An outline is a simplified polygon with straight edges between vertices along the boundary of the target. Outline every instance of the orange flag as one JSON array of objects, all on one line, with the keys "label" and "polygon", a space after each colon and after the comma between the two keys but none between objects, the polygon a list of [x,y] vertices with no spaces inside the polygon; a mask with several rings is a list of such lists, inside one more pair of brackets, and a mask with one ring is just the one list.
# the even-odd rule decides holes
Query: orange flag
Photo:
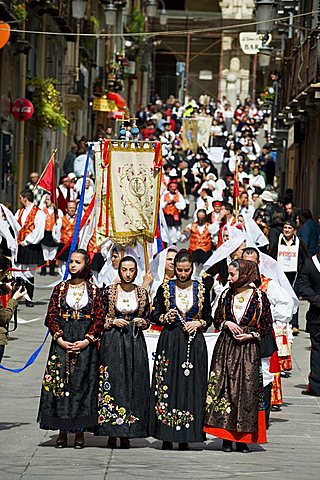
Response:
[{"label": "orange flag", "polygon": [[56,187],[55,164],[55,157],[57,150],[54,150],[50,159],[39,179],[37,185],[46,191],[51,195],[52,201],[56,206],[57,201],[56,194]]}]

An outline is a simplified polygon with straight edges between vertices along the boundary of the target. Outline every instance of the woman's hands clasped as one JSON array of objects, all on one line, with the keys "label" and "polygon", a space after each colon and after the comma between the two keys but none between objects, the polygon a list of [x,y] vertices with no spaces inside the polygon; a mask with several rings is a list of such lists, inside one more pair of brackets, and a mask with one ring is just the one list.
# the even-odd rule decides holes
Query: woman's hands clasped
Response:
[{"label": "woman's hands clasped", "polygon": [[72,343],[72,342],[65,341],[62,337],[61,337],[57,339],[57,341],[58,345],[63,349],[68,352],[79,352],[88,346],[90,342],[86,339]]},{"label": "woman's hands clasped", "polygon": [[250,340],[252,340],[252,335],[250,334],[244,333],[241,327],[234,322],[230,321],[226,321],[224,325],[225,325],[225,327],[229,329],[233,336],[237,341],[242,342]]}]

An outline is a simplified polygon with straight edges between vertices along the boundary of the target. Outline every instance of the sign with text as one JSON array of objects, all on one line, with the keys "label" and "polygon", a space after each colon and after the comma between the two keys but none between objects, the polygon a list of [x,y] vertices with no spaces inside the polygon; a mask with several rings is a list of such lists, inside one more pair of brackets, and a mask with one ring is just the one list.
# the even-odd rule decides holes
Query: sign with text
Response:
[{"label": "sign with text", "polygon": [[258,54],[261,47],[266,46],[270,43],[273,35],[269,34],[267,39],[268,40],[264,41],[264,34],[259,34],[255,32],[240,32],[239,37],[240,44],[242,51],[246,54]]}]

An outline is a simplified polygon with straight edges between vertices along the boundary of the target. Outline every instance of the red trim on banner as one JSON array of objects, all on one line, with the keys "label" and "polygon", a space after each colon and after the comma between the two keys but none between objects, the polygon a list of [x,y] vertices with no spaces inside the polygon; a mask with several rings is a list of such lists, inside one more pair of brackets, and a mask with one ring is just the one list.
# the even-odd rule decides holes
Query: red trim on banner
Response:
[{"label": "red trim on banner", "polygon": [[159,142],[157,141],[155,145],[155,150],[154,165],[155,170],[163,168],[162,167],[162,157],[161,142]]}]

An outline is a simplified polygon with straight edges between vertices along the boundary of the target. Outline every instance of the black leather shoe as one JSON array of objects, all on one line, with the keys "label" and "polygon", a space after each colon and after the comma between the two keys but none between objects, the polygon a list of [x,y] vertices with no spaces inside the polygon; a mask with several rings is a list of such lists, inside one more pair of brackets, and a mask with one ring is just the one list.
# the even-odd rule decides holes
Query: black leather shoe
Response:
[{"label": "black leather shoe", "polygon": [[229,453],[233,451],[232,445],[232,441],[227,440],[223,440],[222,449],[223,452]]},{"label": "black leather shoe", "polygon": [[320,395],[314,393],[308,390],[305,390],[301,391],[302,396],[303,395],[312,396],[319,397]]},{"label": "black leather shoe", "polygon": [[246,443],[238,442],[236,442],[236,451],[239,452],[244,453],[248,453],[249,451],[249,449]]},{"label": "black leather shoe", "polygon": [[188,443],[182,443],[184,442],[180,443],[179,442],[178,449],[180,451],[186,451],[190,450],[190,447]]},{"label": "black leather shoe", "polygon": [[162,446],[162,450],[173,450],[173,443],[168,441],[163,441]]},{"label": "black leather shoe", "polygon": [[108,441],[106,445],[106,448],[115,449],[117,448],[117,439],[118,438],[114,437],[109,436]]},{"label": "black leather shoe", "polygon": [[74,444],[74,448],[77,449],[83,449],[84,447],[84,435],[82,434],[76,434],[75,437]]},{"label": "black leather shoe", "polygon": [[59,435],[57,439],[55,444],[55,448],[60,448],[58,449],[66,448],[67,446],[67,436],[65,435]]},{"label": "black leather shoe", "polygon": [[33,308],[34,306],[34,302],[27,300],[25,302],[26,307]]},{"label": "black leather shoe", "polygon": [[129,449],[131,446],[129,438],[120,438],[120,449]]}]

